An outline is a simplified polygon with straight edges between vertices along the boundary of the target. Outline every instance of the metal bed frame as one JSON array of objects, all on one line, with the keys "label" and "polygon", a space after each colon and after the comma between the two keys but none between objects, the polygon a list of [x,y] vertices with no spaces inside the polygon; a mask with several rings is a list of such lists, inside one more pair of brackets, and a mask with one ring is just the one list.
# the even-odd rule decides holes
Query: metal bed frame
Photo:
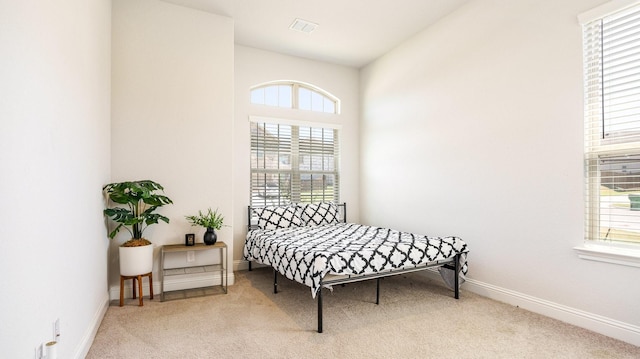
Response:
[{"label": "metal bed frame", "polygon": [[[459,285],[460,287],[459,277],[461,266],[460,260],[461,254],[457,254],[452,258],[445,260],[437,261],[424,264],[414,267],[360,275],[328,275],[320,281],[320,288],[316,296],[318,308],[317,311],[317,333],[323,333],[323,304],[322,291],[324,286],[340,285],[369,280],[376,279],[376,305],[379,305],[380,291],[380,279],[386,277],[426,270],[433,267],[438,267],[442,266],[455,271],[454,282],[454,298],[459,300]],[[252,224],[252,207],[248,205],[248,230],[257,229],[256,225]],[[278,293],[278,271],[273,267],[274,277],[274,284],[273,289],[274,295]],[[346,224],[346,203],[337,204],[342,213],[342,222]],[[248,261],[249,267],[249,271],[252,271],[252,261]],[[335,278],[327,278],[329,277],[337,277]]]}]

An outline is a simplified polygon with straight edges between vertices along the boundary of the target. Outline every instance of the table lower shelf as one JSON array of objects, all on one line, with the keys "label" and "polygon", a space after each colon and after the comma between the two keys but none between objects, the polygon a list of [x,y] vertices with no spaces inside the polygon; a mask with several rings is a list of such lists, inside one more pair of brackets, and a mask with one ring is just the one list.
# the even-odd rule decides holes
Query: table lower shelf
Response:
[{"label": "table lower shelf", "polygon": [[164,269],[164,277],[168,278],[181,275],[190,275],[194,274],[205,273],[220,272],[224,270],[220,265],[208,265],[204,266],[183,267],[177,268],[170,268]]},{"label": "table lower shelf", "polygon": [[[187,298],[195,296],[205,295],[210,292],[212,294],[223,293],[227,294],[227,284],[225,275],[226,271],[221,265],[208,265],[206,266],[201,266],[165,269],[163,279],[163,290],[160,294],[161,301],[182,298]],[[176,296],[169,293],[183,292],[190,291],[189,293]],[[199,294],[198,290],[206,294]],[[211,291],[216,288],[219,289],[216,291]]]},{"label": "table lower shelf", "polygon": [[220,294],[226,294],[224,287],[220,285],[216,285],[214,286],[193,288],[187,289],[168,291],[164,292],[164,296],[163,301],[169,301],[173,300],[193,298],[206,296]]}]

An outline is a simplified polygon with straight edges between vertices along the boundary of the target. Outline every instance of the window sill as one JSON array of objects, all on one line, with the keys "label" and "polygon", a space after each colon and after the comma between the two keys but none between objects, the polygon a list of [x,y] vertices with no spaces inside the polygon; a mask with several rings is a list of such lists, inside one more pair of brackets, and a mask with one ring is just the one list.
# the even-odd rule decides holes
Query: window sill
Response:
[{"label": "window sill", "polygon": [[585,243],[584,245],[573,248],[578,253],[578,257],[582,259],[616,264],[635,267],[640,267],[640,250],[635,248],[628,248],[609,246],[611,245]]}]

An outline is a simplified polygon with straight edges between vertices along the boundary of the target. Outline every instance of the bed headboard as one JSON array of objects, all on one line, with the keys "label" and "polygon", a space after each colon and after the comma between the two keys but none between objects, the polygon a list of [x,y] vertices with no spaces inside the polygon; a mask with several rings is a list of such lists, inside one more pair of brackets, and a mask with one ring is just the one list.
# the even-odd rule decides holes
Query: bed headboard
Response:
[{"label": "bed headboard", "polygon": [[[296,206],[301,208],[306,205],[306,203],[296,204],[292,204],[276,206],[248,206],[247,219],[247,227],[248,231],[258,228],[258,218],[256,213],[252,210],[256,208],[271,207],[283,207]],[[346,203],[335,204],[338,210],[338,218],[342,223],[346,223],[347,216],[346,207]]]}]

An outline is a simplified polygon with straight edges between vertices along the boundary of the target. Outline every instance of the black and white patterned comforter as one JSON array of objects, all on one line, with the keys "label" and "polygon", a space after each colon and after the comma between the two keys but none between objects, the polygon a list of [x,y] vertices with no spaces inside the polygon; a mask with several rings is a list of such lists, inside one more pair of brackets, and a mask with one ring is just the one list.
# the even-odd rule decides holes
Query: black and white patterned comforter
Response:
[{"label": "black and white patterned comforter", "polygon": [[382,228],[349,223],[338,223],[330,225],[295,227],[265,230],[256,229],[249,231],[245,242],[244,259],[272,266],[280,273],[290,279],[311,287],[312,294],[314,298],[320,288],[322,278],[327,274],[350,275],[368,274],[418,266],[427,263],[449,259],[461,252],[461,270],[460,275],[463,279],[467,271],[466,255],[468,246],[459,237],[431,237]]}]

